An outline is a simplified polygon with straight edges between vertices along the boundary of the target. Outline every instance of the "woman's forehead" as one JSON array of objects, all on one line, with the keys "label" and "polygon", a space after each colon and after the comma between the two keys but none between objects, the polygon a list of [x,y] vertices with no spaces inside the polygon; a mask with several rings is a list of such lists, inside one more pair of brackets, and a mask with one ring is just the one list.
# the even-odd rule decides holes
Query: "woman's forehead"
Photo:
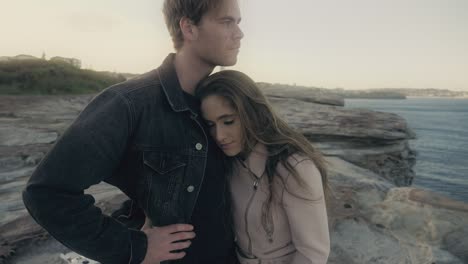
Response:
[{"label": "woman's forehead", "polygon": [[201,107],[202,113],[205,119],[216,119],[223,118],[227,116],[231,116],[236,115],[236,112],[229,101],[225,98],[221,96],[217,95],[211,95],[203,99],[202,98]]}]

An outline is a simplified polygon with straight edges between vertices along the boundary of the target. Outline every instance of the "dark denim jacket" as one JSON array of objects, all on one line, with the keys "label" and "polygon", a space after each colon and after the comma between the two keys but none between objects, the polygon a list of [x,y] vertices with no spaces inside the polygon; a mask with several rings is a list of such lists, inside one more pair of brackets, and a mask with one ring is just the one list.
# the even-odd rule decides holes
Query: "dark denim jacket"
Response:
[{"label": "dark denim jacket", "polygon": [[93,100],[82,112],[41,162],[29,181],[23,193],[23,199],[27,209],[36,221],[58,240],[75,251],[104,263],[140,263],[144,257],[147,245],[146,237],[143,232],[125,227],[122,223],[101,213],[100,209],[94,206],[95,201],[91,195],[84,195],[83,190],[102,181],[107,182],[118,187],[140,206],[151,219],[156,226],[189,222],[203,178],[206,164],[208,139],[200,117],[189,109],[184,98],[173,64],[174,54],[168,56],[159,68],[139,77],[108,88],[98,95]]}]

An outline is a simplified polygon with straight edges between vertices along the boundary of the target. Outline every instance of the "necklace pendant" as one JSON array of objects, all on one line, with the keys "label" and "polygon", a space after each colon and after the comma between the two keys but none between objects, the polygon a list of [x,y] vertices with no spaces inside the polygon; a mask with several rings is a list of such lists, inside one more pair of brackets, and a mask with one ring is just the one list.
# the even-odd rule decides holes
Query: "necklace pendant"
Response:
[{"label": "necklace pendant", "polygon": [[254,183],[253,187],[255,191],[256,189],[257,191],[258,185],[258,180],[255,180]]}]

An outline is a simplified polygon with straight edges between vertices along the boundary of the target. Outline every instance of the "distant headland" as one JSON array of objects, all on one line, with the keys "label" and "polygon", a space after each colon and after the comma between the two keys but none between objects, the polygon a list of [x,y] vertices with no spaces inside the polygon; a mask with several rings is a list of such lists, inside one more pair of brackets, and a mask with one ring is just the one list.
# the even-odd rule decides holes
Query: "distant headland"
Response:
[{"label": "distant headland", "polygon": [[118,82],[122,82],[135,75],[120,73],[101,71],[97,71],[86,69],[81,69],[81,61],[75,58],[57,57],[53,57],[48,60],[45,57],[39,58],[29,55],[19,55],[11,57],[0,57],[0,94],[9,95],[34,95],[77,94],[96,93],[105,88]]},{"label": "distant headland", "polygon": [[284,94],[288,91],[295,91],[300,92],[307,91],[308,94],[312,92],[322,97],[353,99],[405,99],[408,97],[418,97],[441,98],[468,98],[468,91],[454,91],[446,89],[424,88],[380,88],[360,90],[349,90],[341,88],[336,88],[332,89],[326,88],[279,84],[272,84],[264,82],[261,82],[257,84],[265,91],[274,91],[274,94],[281,90]]},{"label": "distant headland", "polygon": [[[9,94],[13,95],[28,94],[77,94],[98,92],[103,89],[116,83],[138,76],[138,74],[126,73],[120,73],[105,71],[96,71],[88,69],[81,69],[81,60],[75,58],[71,58],[56,56],[47,60],[44,53],[41,58],[24,54],[10,57],[6,56],[0,56],[0,94]],[[351,90],[340,88],[324,88],[261,82],[257,84],[265,91],[272,91],[286,93],[307,90],[308,93],[312,92],[324,98],[363,99],[406,99],[407,97],[454,98],[468,98],[468,91],[454,91],[446,89],[426,88],[380,88],[360,90]]]}]

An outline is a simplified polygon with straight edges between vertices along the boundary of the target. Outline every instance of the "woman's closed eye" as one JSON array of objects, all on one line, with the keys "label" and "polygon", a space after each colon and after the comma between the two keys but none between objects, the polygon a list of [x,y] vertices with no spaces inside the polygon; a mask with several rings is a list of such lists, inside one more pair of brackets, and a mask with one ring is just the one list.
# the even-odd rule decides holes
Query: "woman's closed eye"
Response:
[{"label": "woman's closed eye", "polygon": [[225,120],[223,123],[226,125],[230,125],[234,124],[235,120],[234,122],[234,119],[229,119],[231,120]]}]

